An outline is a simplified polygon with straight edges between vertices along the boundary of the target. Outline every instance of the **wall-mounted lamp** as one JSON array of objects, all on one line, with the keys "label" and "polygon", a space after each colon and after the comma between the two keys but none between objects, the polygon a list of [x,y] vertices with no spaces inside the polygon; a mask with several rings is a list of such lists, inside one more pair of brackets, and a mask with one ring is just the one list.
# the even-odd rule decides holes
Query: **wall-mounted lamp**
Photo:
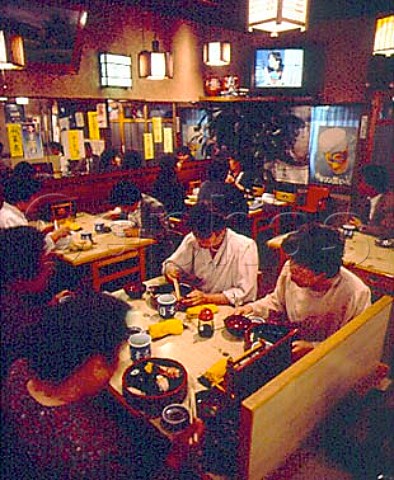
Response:
[{"label": "wall-mounted lamp", "polygon": [[394,54],[394,14],[377,20],[376,25],[373,53],[375,55],[381,54],[382,55],[390,56]]},{"label": "wall-mounted lamp", "polygon": [[139,77],[153,80],[162,80],[168,78],[173,78],[173,60],[171,52],[160,52],[159,45],[159,41],[155,39],[152,43],[152,51],[145,50],[140,52],[138,56]]},{"label": "wall-mounted lamp", "polygon": [[213,42],[205,43],[203,47],[203,58],[204,64],[211,66],[220,66],[229,65],[231,60],[231,44],[226,41],[224,42]]},{"label": "wall-mounted lamp", "polygon": [[131,58],[130,56],[107,53],[99,53],[100,73],[100,82],[102,87],[114,87],[131,88],[132,86]]},{"label": "wall-mounted lamp", "polygon": [[20,69],[24,68],[25,64],[24,50],[23,45],[23,40],[21,36],[16,34],[10,33],[0,29],[0,70],[9,70]]},{"label": "wall-mounted lamp", "polygon": [[274,37],[281,33],[289,30],[300,29],[305,32],[307,22],[308,6],[308,0],[249,0],[248,24],[249,32],[255,29],[269,32]]}]

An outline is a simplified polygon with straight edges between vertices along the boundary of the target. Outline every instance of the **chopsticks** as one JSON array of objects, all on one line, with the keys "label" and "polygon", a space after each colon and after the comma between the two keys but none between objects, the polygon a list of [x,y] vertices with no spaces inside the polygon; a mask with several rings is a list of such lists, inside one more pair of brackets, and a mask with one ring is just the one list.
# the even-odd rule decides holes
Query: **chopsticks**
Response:
[{"label": "chopsticks", "polygon": [[173,278],[173,282],[175,291],[175,295],[178,301],[181,299],[180,288],[179,283],[177,278]]},{"label": "chopsticks", "polygon": [[[191,417],[191,423],[192,425],[197,418],[196,394],[195,396],[194,380],[193,379],[189,377],[188,399],[189,409]],[[192,436],[189,439],[189,445],[192,445],[198,443],[199,438],[198,437],[198,433],[194,432]]]}]

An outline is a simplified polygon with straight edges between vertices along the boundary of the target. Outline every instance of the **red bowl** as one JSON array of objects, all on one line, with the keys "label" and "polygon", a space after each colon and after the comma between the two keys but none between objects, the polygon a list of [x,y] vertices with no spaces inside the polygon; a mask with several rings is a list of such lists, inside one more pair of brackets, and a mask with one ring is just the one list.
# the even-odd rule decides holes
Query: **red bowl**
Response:
[{"label": "red bowl", "polygon": [[[124,372],[122,380],[122,391],[125,398],[130,406],[150,417],[155,417],[160,416],[164,407],[170,404],[178,403],[182,403],[187,394],[187,372],[182,364],[172,359],[162,358],[154,358],[152,357],[135,362]],[[145,393],[141,385],[145,387],[151,385],[155,382],[154,374],[147,374],[145,368],[149,362],[152,364],[155,371],[161,367],[167,368],[172,367],[176,368],[179,372],[179,377],[174,379],[168,378],[170,386],[169,390],[164,392],[155,391],[154,393]],[[165,376],[163,372],[159,371],[158,374]]]},{"label": "red bowl", "polygon": [[251,319],[242,315],[231,315],[224,320],[225,327],[229,333],[238,338],[243,338],[246,331],[252,323]]}]

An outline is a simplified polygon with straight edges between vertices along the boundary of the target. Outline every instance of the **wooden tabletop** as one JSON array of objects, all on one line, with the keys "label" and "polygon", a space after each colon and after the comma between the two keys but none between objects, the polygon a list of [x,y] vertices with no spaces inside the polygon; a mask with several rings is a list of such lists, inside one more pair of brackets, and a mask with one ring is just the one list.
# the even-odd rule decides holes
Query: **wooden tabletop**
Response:
[{"label": "wooden tabletop", "polygon": [[[187,370],[189,377],[195,380],[220,359],[230,357],[237,358],[244,353],[244,344],[243,339],[237,339],[225,330],[223,320],[229,315],[233,313],[233,306],[218,306],[219,312],[215,314],[215,332],[213,338],[200,338],[197,332],[197,318],[188,319],[185,312],[177,312],[174,317],[182,319],[186,327],[181,335],[171,335],[152,342],[152,357],[170,358],[179,361]],[[157,311],[150,308],[145,300],[135,300],[131,302],[123,291],[118,291],[113,294],[121,299],[129,302],[133,307],[132,314],[132,323],[146,329],[150,325],[161,321]],[[118,392],[122,392],[121,382],[124,370],[131,364],[129,349],[126,344],[120,354],[120,362],[119,367],[110,382],[110,386]],[[205,388],[197,382],[195,382],[198,391]]]},{"label": "wooden tabletop", "polygon": [[[84,231],[91,232],[94,244],[92,249],[85,251],[72,252],[68,250],[55,250],[55,253],[63,260],[73,266],[77,266],[85,264],[91,263],[97,260],[128,252],[132,250],[139,250],[157,242],[153,239],[134,237],[118,237],[111,232],[99,234],[94,231],[94,223],[99,220],[104,222],[108,227],[112,221],[104,219],[99,216],[95,216],[83,213],[78,215],[75,221]],[[75,235],[79,238],[81,233],[76,231]]]},{"label": "wooden tabletop", "polygon": [[[351,239],[346,239],[345,250],[343,261],[345,266],[355,266],[363,270],[385,276],[394,277],[394,249],[376,246],[376,237],[364,234],[357,231]],[[266,243],[270,248],[279,249],[283,241],[289,233],[272,238]]]}]

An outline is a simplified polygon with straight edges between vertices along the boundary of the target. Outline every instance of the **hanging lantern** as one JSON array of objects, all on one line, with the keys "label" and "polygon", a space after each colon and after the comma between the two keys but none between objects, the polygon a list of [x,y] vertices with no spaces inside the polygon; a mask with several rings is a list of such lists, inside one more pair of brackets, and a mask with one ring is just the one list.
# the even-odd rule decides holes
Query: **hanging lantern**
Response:
[{"label": "hanging lantern", "polygon": [[152,51],[144,51],[140,52],[138,58],[139,74],[140,78],[146,78],[152,80],[162,80],[168,78],[173,78],[173,60],[170,52],[159,52],[159,40],[153,40],[152,45]]},{"label": "hanging lantern", "polygon": [[22,37],[19,35],[10,33],[0,29],[0,70],[5,70],[20,69],[24,68],[25,64],[23,41]]},{"label": "hanging lantern", "polygon": [[308,6],[308,0],[249,0],[249,12],[248,27],[250,32],[255,29],[265,31],[271,33],[271,36],[276,36],[280,33],[290,30],[299,29],[305,31],[307,22]]},{"label": "hanging lantern", "polygon": [[230,43],[226,41],[227,42],[211,42],[204,44],[203,51],[203,58],[204,64],[211,66],[220,66],[229,65],[231,60],[231,47]]},{"label": "hanging lantern", "polygon": [[383,55],[390,56],[394,54],[394,15],[378,19],[376,23],[375,39],[374,43],[373,54],[376,55],[380,54]]}]

